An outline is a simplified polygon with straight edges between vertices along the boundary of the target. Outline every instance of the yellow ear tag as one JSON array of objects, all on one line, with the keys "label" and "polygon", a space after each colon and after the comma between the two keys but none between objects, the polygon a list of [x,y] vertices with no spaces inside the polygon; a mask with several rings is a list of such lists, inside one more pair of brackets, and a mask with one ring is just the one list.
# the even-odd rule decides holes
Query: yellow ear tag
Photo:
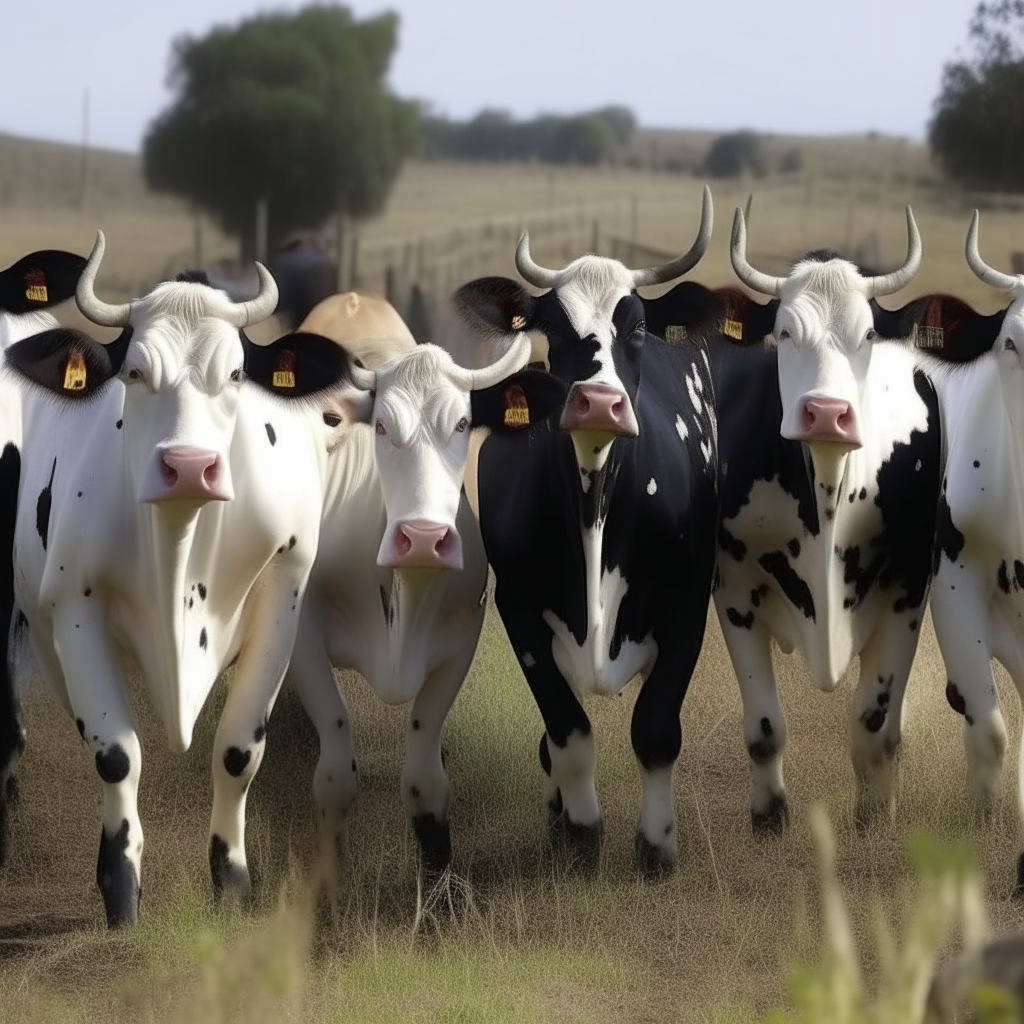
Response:
[{"label": "yellow ear tag", "polygon": [[26,273],[24,279],[26,300],[34,302],[46,303],[48,299],[48,292],[45,275],[39,268],[33,268]]},{"label": "yellow ear tag", "polygon": [[512,329],[516,331],[521,331],[526,325],[526,318],[520,315],[516,315],[512,317],[511,324]]},{"label": "yellow ear tag", "polygon": [[506,428],[521,429],[529,426],[530,422],[529,406],[525,393],[520,385],[512,385],[504,392],[504,408],[503,423]]},{"label": "yellow ear tag", "polygon": [[83,352],[76,350],[69,354],[64,373],[63,390],[76,391],[86,389],[87,373]]},{"label": "yellow ear tag", "polygon": [[293,389],[297,386],[295,372],[297,361],[296,354],[291,351],[281,351],[272,378],[272,387],[279,388]]},{"label": "yellow ear tag", "polygon": [[742,322],[726,318],[724,322],[723,329],[723,334],[736,340],[742,340],[743,336],[743,329]]}]

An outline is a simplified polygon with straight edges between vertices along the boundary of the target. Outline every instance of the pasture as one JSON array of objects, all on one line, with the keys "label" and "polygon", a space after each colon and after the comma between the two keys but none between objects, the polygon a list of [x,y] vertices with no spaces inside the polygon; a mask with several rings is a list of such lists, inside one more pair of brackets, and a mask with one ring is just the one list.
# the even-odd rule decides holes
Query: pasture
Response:
[{"label": "pasture", "polygon": [[[790,737],[784,760],[793,825],[783,838],[757,842],[750,833],[748,765],[738,688],[712,611],[701,660],[682,711],[683,747],[674,777],[680,864],[672,878],[649,884],[633,874],[633,844],[641,793],[628,733],[635,681],[619,697],[588,702],[598,748],[598,789],[606,825],[601,871],[592,879],[565,874],[553,860],[547,839],[544,780],[537,756],[541,720],[492,607],[474,664],[446,725],[455,873],[447,887],[418,893],[411,835],[397,794],[406,710],[383,707],[355,675],[342,678],[354,724],[360,791],[352,818],[345,893],[333,916],[309,900],[316,826],[310,786],[318,741],[287,682],[269,725],[267,754],[250,796],[248,846],[257,893],[253,908],[213,907],[207,862],[211,745],[227,678],[216,689],[187,755],[173,758],[144,699],[135,702],[144,756],[139,807],[146,835],[141,923],[133,932],[107,933],[94,879],[101,793],[90,754],[56,700],[36,685],[23,695],[28,746],[19,768],[20,794],[9,861],[0,874],[0,1020],[301,1021],[752,1021],[787,1003],[786,975],[821,952],[821,897],[808,811],[823,804],[835,827],[838,871],[869,980],[880,975],[872,938],[879,913],[901,922],[914,882],[904,845],[922,829],[945,842],[973,840],[984,872],[987,914],[995,934],[1021,927],[1024,911],[1009,899],[1020,842],[1015,807],[1021,702],[1001,669],[996,676],[1010,737],[1002,806],[989,822],[975,822],[966,793],[961,719],[945,703],[945,675],[928,618],[906,698],[897,816],[859,832],[853,822],[854,784],[846,736],[854,667],[833,695],[815,691],[800,661],[774,652]],[[410,235],[452,222],[536,213],[563,205],[591,205],[600,221],[599,241],[622,238],[656,250],[688,245],[698,215],[699,179],[624,169],[597,171],[411,164],[381,218],[363,228],[363,238]],[[751,228],[750,259],[770,272],[810,246],[873,247],[883,265],[900,262],[906,241],[901,205],[913,199],[924,243],[924,266],[909,291],[949,289],[989,311],[998,301],[967,269],[961,254],[967,215],[960,200],[882,166],[857,177],[775,177],[758,184]],[[98,224],[107,232],[110,256],[98,286],[103,297],[118,302],[191,261],[194,221],[181,206],[137,194],[130,201],[96,187],[88,203],[21,201],[0,205],[0,266],[35,247],[67,247],[86,253]],[[708,283],[729,282],[728,239],[733,205],[745,201],[748,183],[714,185],[717,221],[711,248],[693,277]],[[1006,209],[984,215],[981,248],[992,265],[1008,268],[1010,251],[1024,247],[1024,213]],[[230,243],[204,223],[206,258],[231,254]],[[552,244],[535,255],[550,262],[573,255]]]}]

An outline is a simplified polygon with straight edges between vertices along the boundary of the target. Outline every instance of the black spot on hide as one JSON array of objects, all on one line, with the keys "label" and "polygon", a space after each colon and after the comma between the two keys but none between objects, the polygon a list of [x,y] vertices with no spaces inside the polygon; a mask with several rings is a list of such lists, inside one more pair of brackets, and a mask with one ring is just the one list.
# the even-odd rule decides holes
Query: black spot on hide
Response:
[{"label": "black spot on hide", "polygon": [[965,701],[954,682],[950,680],[947,682],[946,693],[947,702],[954,711],[959,714],[964,715],[966,711],[966,706]]},{"label": "black spot on hide", "polygon": [[271,445],[272,446],[276,445],[276,434],[271,423],[267,422],[265,425],[266,432]]},{"label": "black spot on hide", "polygon": [[885,723],[887,712],[885,708],[874,708],[866,711],[860,716],[860,721],[868,732],[873,734],[878,732]]},{"label": "black spot on hide", "polygon": [[997,575],[997,582],[999,589],[1008,595],[1011,589],[1007,571],[1007,564],[1005,560],[1000,563]]},{"label": "black spot on hide", "polygon": [[226,751],[224,757],[224,766],[230,776],[237,778],[241,775],[248,765],[251,759],[251,751],[247,750],[242,750],[234,746],[230,746]]},{"label": "black spot on hide", "polygon": [[116,423],[115,426],[117,430],[118,430],[122,429],[123,425],[123,419],[119,419]]},{"label": "black spot on hide", "polygon": [[798,558],[800,554],[801,548],[800,541],[796,538],[792,538],[787,544],[787,549],[789,550],[791,557]]},{"label": "black spot on hide", "polygon": [[746,546],[744,542],[735,537],[722,525],[719,531],[719,547],[728,553],[737,561],[741,561],[745,558],[746,552]]},{"label": "black spot on hide", "polygon": [[754,615],[751,610],[745,615],[741,615],[738,610],[733,607],[728,607],[726,611],[727,618],[732,625],[737,628],[752,629],[754,622]]},{"label": "black spot on hide", "polygon": [[118,744],[114,742],[107,751],[97,751],[95,758],[97,770],[102,780],[109,784],[119,784],[127,777],[130,767],[129,759],[125,750]]},{"label": "black spot on hide", "polygon": [[939,499],[936,526],[936,535],[937,543],[934,562],[934,571],[938,570],[940,554],[945,554],[950,561],[956,561],[964,545],[964,537],[953,523],[949,506],[944,492]]},{"label": "black spot on hide", "polygon": [[207,589],[204,583],[200,582],[197,585],[198,592],[201,600],[205,601],[207,594]]},{"label": "black spot on hide", "polygon": [[267,728],[267,723],[265,721],[256,727],[254,734],[254,741],[258,743],[262,742],[266,734]]},{"label": "black spot on hide", "polygon": [[52,505],[52,486],[54,479],[57,460],[55,456],[49,481],[46,487],[42,489],[37,500],[36,517],[36,528],[45,552],[47,548],[48,538],[48,529]]},{"label": "black spot on hide", "polygon": [[203,627],[200,634],[199,645],[204,651],[207,647],[207,643],[208,641],[206,628]]},{"label": "black spot on hide", "polygon": [[787,599],[809,619],[816,622],[816,614],[814,602],[809,585],[795,572],[783,551],[768,552],[758,560],[759,565],[777,581]]},{"label": "black spot on hide", "polygon": [[85,740],[85,730],[84,721],[80,718],[76,718],[76,726],[79,733],[82,739]]},{"label": "black spot on hide", "polygon": [[134,866],[126,855],[129,845],[129,825],[127,819],[123,819],[118,831],[112,836],[107,836],[105,828],[101,830],[101,840],[97,863],[96,880],[102,894],[109,928],[113,929],[136,922],[140,892],[138,879]]}]

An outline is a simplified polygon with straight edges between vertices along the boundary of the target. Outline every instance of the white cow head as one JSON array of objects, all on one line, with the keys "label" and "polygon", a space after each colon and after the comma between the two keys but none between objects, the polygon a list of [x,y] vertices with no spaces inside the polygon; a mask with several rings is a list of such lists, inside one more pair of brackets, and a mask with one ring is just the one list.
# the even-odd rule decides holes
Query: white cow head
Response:
[{"label": "white cow head", "polygon": [[777,297],[771,333],[778,352],[779,385],[783,411],[781,436],[809,443],[816,463],[834,462],[848,451],[861,447],[865,387],[875,339],[878,308],[870,301],[873,297],[891,294],[908,285],[921,263],[921,242],[911,210],[907,208],[908,250],[904,266],[889,274],[867,277],[853,263],[828,250],[810,253],[795,265],[787,277],[774,277],[756,270],[747,262],[745,217],[737,208],[732,232],[731,255],[735,274],[751,289]]},{"label": "white cow head", "polygon": [[636,293],[638,287],[661,284],[682,276],[699,262],[711,239],[713,211],[710,189],[704,188],[698,235],[688,253],[662,266],[632,271],[617,260],[591,255],[582,256],[558,271],[539,266],[530,255],[528,234],[523,234],[516,251],[516,266],[523,278],[532,286],[549,290],[535,298],[512,280],[488,277],[464,286],[456,296],[463,316],[484,332],[505,335],[518,330],[537,329],[547,337],[550,372],[569,389],[559,426],[571,435],[580,468],[590,470],[602,466],[616,437],[636,437],[640,431],[634,404],[639,390],[644,339],[646,335],[644,303]]},{"label": "white cow head", "polygon": [[[530,352],[530,340],[520,333],[505,354],[488,367],[471,371],[457,365],[445,350],[427,343],[384,364],[375,371],[355,366],[350,369],[353,380],[371,399],[362,405],[358,419],[373,425],[375,433],[375,457],[385,502],[387,523],[376,561],[381,567],[434,570],[462,568],[462,543],[456,524],[472,426],[480,425],[480,418],[474,415],[480,393],[495,388],[527,363]],[[507,384],[525,396],[531,381],[515,378]]]}]

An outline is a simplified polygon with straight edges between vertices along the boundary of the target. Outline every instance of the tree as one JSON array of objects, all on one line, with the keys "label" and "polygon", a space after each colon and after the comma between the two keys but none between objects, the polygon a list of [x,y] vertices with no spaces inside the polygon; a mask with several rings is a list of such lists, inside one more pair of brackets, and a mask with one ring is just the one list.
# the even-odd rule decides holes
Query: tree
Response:
[{"label": "tree", "polygon": [[717,178],[736,177],[746,172],[752,173],[756,177],[762,177],[767,169],[760,138],[753,131],[745,130],[719,136],[712,144],[705,158],[704,169],[709,176]]},{"label": "tree", "polygon": [[380,210],[405,159],[417,143],[417,107],[390,94],[385,78],[397,39],[398,18],[391,13],[357,22],[348,9],[338,6],[310,6],[294,14],[259,15],[233,28],[218,28],[202,39],[183,37],[173,44],[171,81],[178,98],[150,127],[144,143],[144,171],[150,188],[183,196],[211,214],[230,233],[240,237],[245,259],[255,254],[255,209],[261,199],[268,203],[268,241],[274,246],[293,229],[318,226],[335,211],[362,218]]},{"label": "tree", "polygon": [[929,140],[936,160],[951,177],[967,186],[1010,191],[1024,191],[1024,0],[1001,0],[977,5],[968,30],[974,51],[968,58],[945,65],[940,93],[935,104],[935,114],[929,128]]}]

